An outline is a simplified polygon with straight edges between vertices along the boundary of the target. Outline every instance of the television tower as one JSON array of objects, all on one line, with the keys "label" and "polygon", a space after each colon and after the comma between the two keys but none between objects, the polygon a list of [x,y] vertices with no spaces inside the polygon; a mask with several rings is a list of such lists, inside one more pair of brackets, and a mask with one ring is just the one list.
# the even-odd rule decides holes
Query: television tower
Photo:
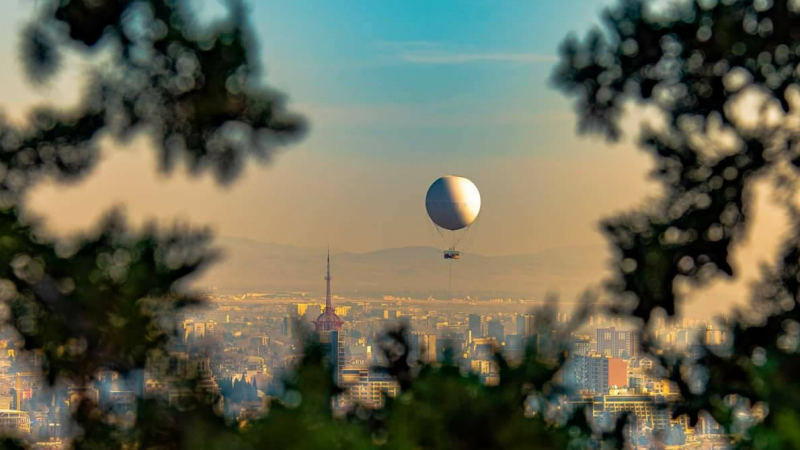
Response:
[{"label": "television tower", "polygon": [[322,333],[334,331],[339,331],[343,325],[343,321],[335,314],[332,304],[331,284],[330,263],[330,253],[328,248],[327,259],[327,270],[325,278],[326,282],[326,302],[325,309],[321,315],[313,322],[317,332]]}]

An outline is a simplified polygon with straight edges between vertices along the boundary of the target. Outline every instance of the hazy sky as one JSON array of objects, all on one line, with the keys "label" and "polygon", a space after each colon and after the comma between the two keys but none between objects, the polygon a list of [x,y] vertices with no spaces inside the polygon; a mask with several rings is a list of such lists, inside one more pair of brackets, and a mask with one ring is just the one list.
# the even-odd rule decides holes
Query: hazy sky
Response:
[{"label": "hazy sky", "polygon": [[[641,198],[647,159],[630,148],[598,148],[597,139],[576,139],[571,105],[548,85],[559,42],[571,30],[587,30],[601,8],[601,1],[529,2],[464,1],[460,3],[416,1],[252,1],[252,14],[267,71],[267,82],[290,95],[290,107],[310,118],[311,132],[302,143],[289,147],[268,166],[254,166],[232,187],[220,190],[210,177],[189,180],[181,174],[166,178],[154,172],[153,154],[142,143],[123,152],[111,150],[95,174],[75,187],[43,186],[34,193],[32,208],[51,218],[51,226],[60,230],[81,229],[114,204],[124,205],[133,219],[183,217],[194,223],[212,225],[218,233],[281,243],[318,246],[330,242],[335,248],[360,251],[396,246],[436,244],[425,221],[424,195],[431,181],[444,174],[460,174],[473,180],[481,191],[484,205],[473,251],[489,254],[525,253],[539,249],[601,242],[594,223],[600,218]],[[36,95],[14,65],[0,76],[10,93],[1,98],[15,116],[38,98],[73,98],[78,85],[68,80]],[[16,31],[30,12],[27,1],[13,0],[0,5],[4,37],[0,42],[3,61],[16,61]],[[216,0],[201,2],[216,7]]]},{"label": "hazy sky", "polygon": [[[361,251],[407,245],[438,245],[425,220],[424,197],[428,185],[440,175],[455,174],[471,178],[481,191],[484,206],[472,251],[491,255],[533,252],[539,249],[604,243],[596,225],[599,219],[633,207],[658,192],[647,176],[651,160],[628,142],[608,146],[596,137],[576,137],[572,104],[548,84],[560,41],[570,32],[584,33],[595,23],[606,0],[529,1],[467,0],[456,2],[365,0],[252,0],[252,20],[259,36],[269,84],[289,94],[291,109],[309,117],[312,132],[299,144],[288,147],[268,166],[251,165],[234,185],[222,189],[208,176],[193,179],[180,172],[167,177],[157,173],[153,152],[142,143],[123,149],[110,145],[96,171],[81,184],[67,186],[44,183],[33,192],[29,205],[56,232],[72,232],[86,228],[111,207],[120,204],[134,221],[184,219],[197,225],[210,225],[219,234],[294,245],[322,246],[329,242],[334,249]],[[17,32],[32,12],[30,0],[6,0],[0,3],[0,57],[4,62],[0,80],[0,105],[12,119],[21,117],[26,108],[44,99],[67,102],[75,98],[80,62],[70,61],[71,73],[38,92],[24,81],[17,64]],[[754,236],[747,261],[755,259],[774,245],[775,233]],[[206,17],[220,10],[214,0],[204,0]]]}]

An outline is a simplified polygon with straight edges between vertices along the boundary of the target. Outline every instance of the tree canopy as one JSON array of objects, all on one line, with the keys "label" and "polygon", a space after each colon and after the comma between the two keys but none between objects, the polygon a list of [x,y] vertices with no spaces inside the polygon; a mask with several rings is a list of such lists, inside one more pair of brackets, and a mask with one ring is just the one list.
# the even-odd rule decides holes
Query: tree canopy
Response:
[{"label": "tree canopy", "polygon": [[[784,249],[752,294],[752,310],[737,312],[731,334],[732,348],[720,355],[707,349],[702,357],[667,364],[687,401],[679,411],[708,411],[738,437],[742,448],[793,448],[799,446],[796,392],[790,380],[797,364],[798,288],[798,212],[795,201],[798,160],[798,94],[800,90],[800,5],[791,0],[704,0],[664,3],[625,0],[605,12],[604,26],[581,39],[570,37],[563,43],[560,63],[554,74],[554,83],[575,100],[582,130],[618,139],[625,108],[649,107],[656,110],[663,126],[643,130],[641,147],[653,155],[665,194],[657,204],[606,220],[603,226],[616,251],[616,277],[608,286],[616,301],[613,309],[648,321],[653,311],[660,308],[670,316],[680,313],[680,301],[674,289],[677,282],[705,284],[721,276],[734,277],[729,251],[740,244],[752,221],[752,186],[760,180],[770,181],[792,220],[793,234],[785,238]],[[734,419],[742,410],[752,417],[764,417],[755,426],[742,428]]]}]

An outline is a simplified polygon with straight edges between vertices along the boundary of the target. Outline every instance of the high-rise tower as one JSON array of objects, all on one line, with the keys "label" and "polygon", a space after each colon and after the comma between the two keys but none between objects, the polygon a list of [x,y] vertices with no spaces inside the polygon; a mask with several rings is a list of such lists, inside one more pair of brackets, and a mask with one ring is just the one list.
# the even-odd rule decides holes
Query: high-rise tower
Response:
[{"label": "high-rise tower", "polygon": [[324,340],[323,336],[326,332],[337,331],[341,329],[343,322],[335,313],[332,305],[331,290],[330,259],[330,255],[328,250],[327,260],[326,285],[326,302],[325,309],[314,322],[315,328],[316,330]]},{"label": "high-rise tower", "polygon": [[313,323],[317,332],[324,351],[333,370],[334,381],[338,384],[341,384],[345,355],[345,348],[341,344],[339,337],[339,332],[342,327],[343,322],[335,313],[332,303],[330,265],[330,255],[328,250],[327,260],[326,285],[326,302],[325,309]]}]

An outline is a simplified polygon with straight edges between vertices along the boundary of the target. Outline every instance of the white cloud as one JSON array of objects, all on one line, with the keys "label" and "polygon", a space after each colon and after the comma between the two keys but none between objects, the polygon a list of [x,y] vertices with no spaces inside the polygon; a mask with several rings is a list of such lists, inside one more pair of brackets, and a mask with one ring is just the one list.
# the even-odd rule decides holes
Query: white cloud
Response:
[{"label": "white cloud", "polygon": [[378,48],[389,52],[394,59],[407,63],[416,64],[439,65],[451,65],[487,62],[529,63],[556,62],[557,56],[530,52],[491,51],[481,51],[456,45],[423,41],[390,42],[380,41],[373,44]]},{"label": "white cloud", "polygon": [[527,126],[548,121],[557,121],[572,120],[575,114],[567,110],[556,109],[538,112],[505,107],[501,104],[488,105],[484,103],[480,106],[456,102],[447,104],[439,103],[431,105],[421,104],[335,104],[299,103],[294,105],[296,109],[306,115],[312,123],[324,127],[336,127],[349,126],[366,127],[383,126],[425,128],[450,127],[459,128],[470,128],[508,126]]},{"label": "white cloud", "polygon": [[421,64],[442,65],[465,64],[481,62],[504,62],[527,63],[555,62],[557,58],[552,55],[548,55],[532,53],[450,53],[437,51],[435,52],[407,52],[400,55],[403,60],[410,63]]}]

